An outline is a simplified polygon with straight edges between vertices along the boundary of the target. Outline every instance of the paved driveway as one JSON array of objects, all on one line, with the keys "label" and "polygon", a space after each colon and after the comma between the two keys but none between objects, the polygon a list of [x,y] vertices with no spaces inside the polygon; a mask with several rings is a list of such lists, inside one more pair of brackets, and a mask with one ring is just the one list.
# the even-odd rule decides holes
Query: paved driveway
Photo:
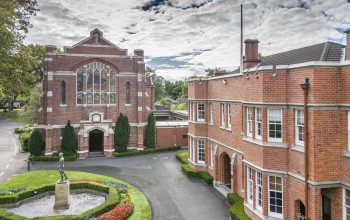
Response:
[{"label": "paved driveway", "polygon": [[[152,206],[152,219],[177,220],[225,220],[229,219],[228,210],[229,207],[223,195],[212,187],[207,185],[199,179],[189,178],[184,175],[180,168],[180,163],[176,160],[174,152],[163,153],[116,159],[112,158],[99,158],[79,160],[74,162],[66,162],[65,166],[67,170],[83,171],[100,174],[117,178],[127,182],[135,186],[145,194]],[[56,169],[57,163],[37,162],[33,169]]]}]

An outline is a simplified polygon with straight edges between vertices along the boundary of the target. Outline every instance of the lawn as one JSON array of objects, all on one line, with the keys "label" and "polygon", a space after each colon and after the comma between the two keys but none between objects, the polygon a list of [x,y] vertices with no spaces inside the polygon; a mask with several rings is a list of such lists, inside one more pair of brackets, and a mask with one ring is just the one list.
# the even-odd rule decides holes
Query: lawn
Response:
[{"label": "lawn", "polygon": [[[145,196],[138,189],[126,182],[113,178],[101,175],[82,172],[65,171],[69,178],[76,179],[92,179],[110,181],[121,183],[127,185],[129,190],[128,191],[131,196],[134,203],[134,211],[132,215],[127,220],[146,220],[151,219],[151,208]],[[49,170],[45,170],[43,171],[34,171],[21,174],[14,177],[4,183],[0,187],[0,189],[16,186],[26,186],[30,189],[33,188],[33,189],[43,185],[54,184],[60,179],[59,171]]]}]

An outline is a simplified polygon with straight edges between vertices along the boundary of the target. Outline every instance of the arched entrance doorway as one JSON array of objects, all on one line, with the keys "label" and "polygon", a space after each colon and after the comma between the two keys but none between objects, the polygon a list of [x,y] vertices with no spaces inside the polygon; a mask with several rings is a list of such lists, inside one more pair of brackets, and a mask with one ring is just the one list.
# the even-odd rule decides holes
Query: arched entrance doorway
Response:
[{"label": "arched entrance doorway", "polygon": [[295,206],[296,216],[298,220],[304,220],[305,218],[305,207],[303,203],[299,200],[295,201]]},{"label": "arched entrance doorway", "polygon": [[231,189],[231,163],[230,165],[231,160],[229,156],[225,153],[221,156],[222,162],[222,173],[223,181],[226,186]]},{"label": "arched entrance doorway", "polygon": [[92,130],[89,134],[89,152],[101,152],[103,151],[104,139],[104,132],[100,131],[102,130],[94,129],[96,130]]}]

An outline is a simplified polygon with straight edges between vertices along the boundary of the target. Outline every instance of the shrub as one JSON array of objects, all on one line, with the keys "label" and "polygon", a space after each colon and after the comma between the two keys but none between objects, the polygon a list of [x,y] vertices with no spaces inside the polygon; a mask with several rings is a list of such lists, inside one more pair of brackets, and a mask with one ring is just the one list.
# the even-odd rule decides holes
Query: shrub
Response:
[{"label": "shrub", "polygon": [[148,154],[153,153],[164,152],[169,151],[173,151],[181,149],[181,147],[179,146],[174,146],[172,147],[160,148],[156,148],[152,149],[146,148],[143,150],[132,150],[125,152],[120,153],[118,152],[114,152],[113,155],[115,157],[121,157],[132,156]]},{"label": "shrub", "polygon": [[33,129],[26,129],[28,130],[23,130],[23,131],[20,135],[19,137],[21,145],[23,151],[28,152],[29,150],[29,145],[28,147],[29,140],[33,131]]},{"label": "shrub", "polygon": [[197,171],[193,169],[187,164],[182,164],[181,167],[182,171],[188,176],[196,178],[200,178],[201,179],[208,184],[212,184],[213,182],[213,178],[209,173],[202,171]]},{"label": "shrub", "polygon": [[[58,156],[35,156],[35,161],[59,161],[60,157]],[[77,159],[77,155],[74,154],[69,156],[64,156],[65,161],[75,161]],[[28,160],[32,160],[32,156],[30,154],[28,157]]]},{"label": "shrub", "polygon": [[100,220],[124,220],[132,213],[134,209],[134,205],[132,204],[120,204],[110,211],[106,213],[105,213],[98,218]]},{"label": "shrub", "polygon": [[237,194],[235,193],[228,193],[227,195],[227,199],[228,203],[232,205],[230,209],[229,210],[231,218],[231,220],[250,220],[250,219],[246,214],[244,211],[244,207],[243,202],[244,204],[244,199]]},{"label": "shrub", "polygon": [[188,164],[188,150],[180,150],[176,152],[176,158],[183,164]]},{"label": "shrub", "polygon": [[129,141],[130,133],[130,126],[128,121],[128,117],[123,115],[121,112],[115,124],[115,148],[117,152],[126,152],[127,150],[127,146]]},{"label": "shrub", "polygon": [[69,119],[68,122],[64,129],[61,145],[61,148],[62,152],[67,153],[75,153],[76,155],[76,152],[78,144],[78,140],[73,127],[71,126],[70,121]]},{"label": "shrub", "polygon": [[145,134],[144,143],[145,147],[150,148],[155,148],[155,137],[156,125],[156,121],[154,116],[153,113],[150,113],[148,117],[148,123],[145,129]]},{"label": "shrub", "polygon": [[33,155],[38,156],[43,155],[43,152],[45,148],[45,144],[41,134],[39,130],[37,129],[35,129],[31,135],[28,144],[28,146],[30,154]]}]

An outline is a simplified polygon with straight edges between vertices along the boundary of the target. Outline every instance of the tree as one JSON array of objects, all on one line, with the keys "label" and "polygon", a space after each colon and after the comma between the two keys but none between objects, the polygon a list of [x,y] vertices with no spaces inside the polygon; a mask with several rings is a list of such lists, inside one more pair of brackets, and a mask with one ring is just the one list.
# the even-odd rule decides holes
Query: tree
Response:
[{"label": "tree", "polygon": [[130,133],[130,126],[128,121],[128,117],[123,115],[121,112],[120,114],[116,121],[115,126],[115,148],[117,152],[126,152],[127,150],[127,146],[129,141]]},{"label": "tree", "polygon": [[156,121],[154,116],[153,113],[150,113],[148,117],[148,123],[145,129],[145,134],[144,143],[145,147],[150,148],[155,148],[155,139],[156,125]]},{"label": "tree", "polygon": [[38,156],[43,155],[43,154],[45,147],[45,143],[39,130],[37,129],[35,129],[32,133],[30,138],[29,141],[28,145],[29,151],[31,155]]},{"label": "tree", "polygon": [[61,145],[61,151],[65,153],[72,153],[76,154],[78,144],[78,140],[73,127],[72,128],[71,123],[69,119],[68,122],[64,129]]},{"label": "tree", "polygon": [[166,80],[165,81],[165,89],[166,95],[170,97],[175,100],[179,97],[181,96],[182,88],[183,81],[180,80],[173,82]]},{"label": "tree", "polygon": [[40,101],[41,87],[42,86],[38,85],[31,90],[29,98],[28,103],[18,114],[18,117],[26,119],[25,120],[25,121],[31,124],[33,124],[37,122],[38,109],[40,108]]},{"label": "tree", "polygon": [[166,98],[162,98],[159,102],[160,105],[165,106],[167,105],[167,99]]},{"label": "tree", "polygon": [[204,71],[208,74],[205,75],[208,77],[214,77],[215,76],[215,72],[218,71],[224,71],[220,68],[216,68],[218,67],[214,68],[208,68]]},{"label": "tree", "polygon": [[165,94],[164,87],[164,77],[160,76],[159,76],[155,73],[156,71],[156,69],[153,69],[147,66],[145,72],[147,77],[151,77],[153,81],[155,88],[155,100],[158,101],[162,98],[164,97],[164,92]]}]

